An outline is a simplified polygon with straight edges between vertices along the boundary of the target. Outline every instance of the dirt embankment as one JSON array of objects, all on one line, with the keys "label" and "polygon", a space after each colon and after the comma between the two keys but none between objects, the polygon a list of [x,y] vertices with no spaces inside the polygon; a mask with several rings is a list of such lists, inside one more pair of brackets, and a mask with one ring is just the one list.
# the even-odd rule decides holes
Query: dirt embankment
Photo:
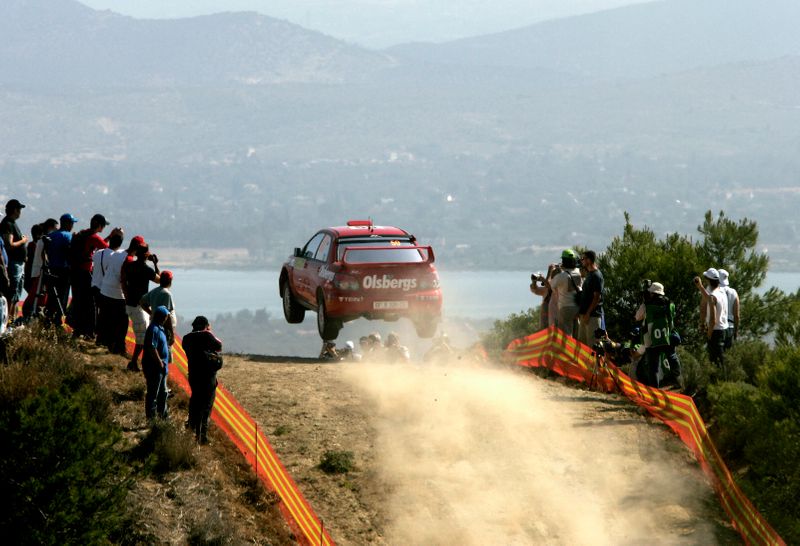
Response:
[{"label": "dirt embankment", "polygon": [[[219,378],[259,423],[280,457],[338,544],[588,544],[739,544],[692,454],[664,427],[652,422],[625,399],[581,390],[543,379],[527,371],[456,366],[391,366],[373,362],[325,364],[299,359],[229,356]],[[324,451],[353,451],[357,469],[344,475],[327,475],[317,468]]]}]

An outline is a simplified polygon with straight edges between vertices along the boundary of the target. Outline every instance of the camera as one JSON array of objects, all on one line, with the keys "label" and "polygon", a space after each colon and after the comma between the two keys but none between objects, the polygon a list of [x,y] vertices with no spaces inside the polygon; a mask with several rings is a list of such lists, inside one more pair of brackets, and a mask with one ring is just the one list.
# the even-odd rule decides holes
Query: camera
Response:
[{"label": "camera", "polygon": [[531,274],[531,282],[534,283],[539,283],[543,284],[545,279],[541,272],[538,272]]},{"label": "camera", "polygon": [[634,327],[629,334],[629,339],[624,343],[618,343],[611,340],[608,336],[606,330],[599,328],[593,332],[597,341],[591,348],[597,357],[604,357],[607,355],[616,365],[620,366],[628,364],[632,362],[634,353],[640,337],[640,327]]}]

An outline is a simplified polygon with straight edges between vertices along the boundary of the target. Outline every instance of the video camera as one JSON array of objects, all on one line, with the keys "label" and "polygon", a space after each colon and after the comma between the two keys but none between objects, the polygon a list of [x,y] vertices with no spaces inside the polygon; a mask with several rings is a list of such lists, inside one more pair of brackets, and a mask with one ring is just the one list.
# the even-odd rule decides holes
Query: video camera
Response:
[{"label": "video camera", "polygon": [[598,357],[603,357],[608,356],[616,365],[621,366],[632,362],[634,352],[639,340],[640,332],[640,327],[634,327],[629,335],[629,339],[623,343],[614,342],[608,336],[606,330],[599,328],[595,330],[594,335],[597,341],[592,347],[594,354]]}]

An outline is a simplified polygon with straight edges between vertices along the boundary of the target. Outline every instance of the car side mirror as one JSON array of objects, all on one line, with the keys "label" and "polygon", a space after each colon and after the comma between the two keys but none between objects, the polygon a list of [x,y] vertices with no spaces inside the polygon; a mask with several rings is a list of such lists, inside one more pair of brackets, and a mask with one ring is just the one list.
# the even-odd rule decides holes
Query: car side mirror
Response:
[{"label": "car side mirror", "polygon": [[294,248],[294,257],[302,257],[302,249],[298,247]]}]

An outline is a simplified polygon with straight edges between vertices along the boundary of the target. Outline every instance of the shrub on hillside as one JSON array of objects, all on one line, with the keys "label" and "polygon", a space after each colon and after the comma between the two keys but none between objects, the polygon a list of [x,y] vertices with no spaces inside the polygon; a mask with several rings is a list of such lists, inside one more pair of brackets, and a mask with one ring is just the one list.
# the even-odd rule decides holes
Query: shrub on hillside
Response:
[{"label": "shrub on hillside", "polygon": [[496,320],[492,328],[481,336],[481,341],[489,354],[494,357],[498,357],[506,348],[510,342],[516,339],[524,337],[539,331],[539,308],[531,309],[518,313],[513,313],[503,320]]},{"label": "shrub on hillside", "polygon": [[102,542],[119,527],[125,498],[130,482],[121,468],[117,449],[121,434],[110,418],[110,398],[84,367],[81,356],[67,347],[61,333],[33,326],[15,332],[7,341],[8,364],[0,369],[0,477],[0,497],[9,508],[0,512],[0,535],[8,544],[86,544]]},{"label": "shrub on hillside", "polygon": [[148,465],[156,474],[163,474],[168,472],[191,468],[196,464],[194,449],[196,445],[193,435],[186,433],[170,420],[155,419],[148,434],[142,441],[137,451],[142,457],[147,459]]},{"label": "shrub on hillside", "polygon": [[91,385],[85,385],[74,391],[65,385],[58,390],[43,390],[36,395],[25,398],[16,410],[5,409],[0,412],[0,430],[3,440],[0,450],[0,494],[9,508],[0,512],[0,533],[9,544],[87,544],[99,542],[117,527],[128,485],[120,468],[115,447],[120,439],[119,431],[107,420],[97,418],[91,411],[96,396]]},{"label": "shrub on hillside", "polygon": [[800,543],[800,508],[795,500],[800,497],[800,467],[796,464],[800,457],[800,348],[784,348],[771,354],[763,368],[757,375],[757,386],[740,383],[723,383],[709,387],[709,398],[712,403],[712,413],[716,422],[715,438],[722,452],[747,471],[740,478],[741,486],[787,542]]}]

